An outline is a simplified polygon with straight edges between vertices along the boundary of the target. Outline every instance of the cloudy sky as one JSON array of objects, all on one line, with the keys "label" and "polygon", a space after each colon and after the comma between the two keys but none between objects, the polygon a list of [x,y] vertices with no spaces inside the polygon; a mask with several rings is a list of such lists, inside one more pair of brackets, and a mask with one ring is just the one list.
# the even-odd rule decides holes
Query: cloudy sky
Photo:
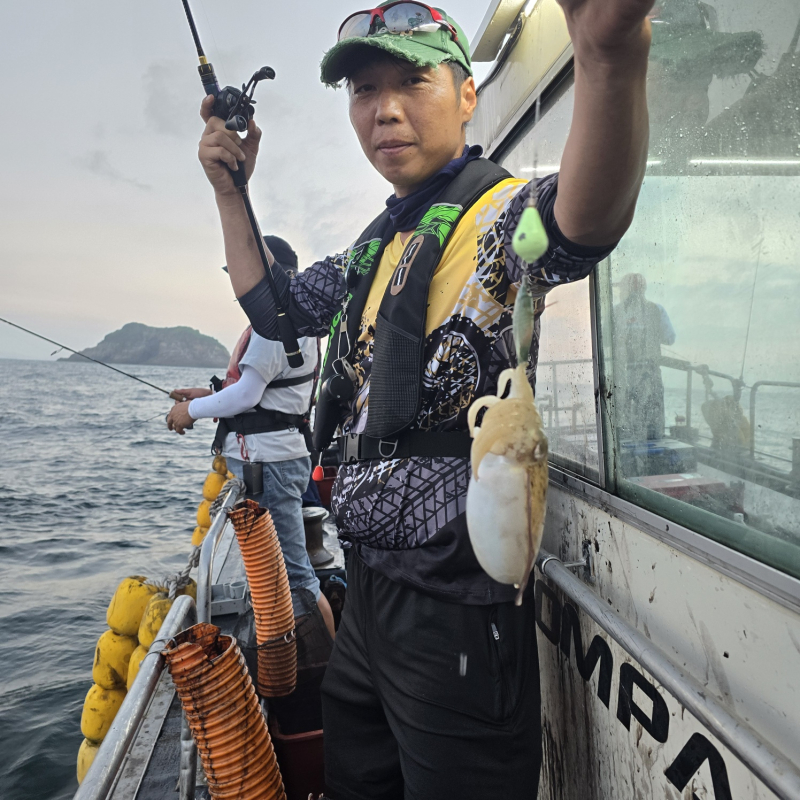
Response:
[{"label": "cloudy sky", "polygon": [[[224,259],[213,196],[195,156],[202,126],[197,109],[203,95],[196,69],[196,56],[180,0],[138,0],[111,3],[98,0],[41,0],[36,3],[4,3],[0,65],[7,89],[0,143],[0,315],[79,349],[96,344],[104,335],[131,320],[157,326],[190,325],[231,346],[246,323],[220,266]],[[391,190],[365,160],[348,123],[345,93],[325,89],[319,81],[318,64],[344,16],[361,6],[344,0],[309,0],[302,6],[270,0],[192,0],[203,43],[222,83],[240,84],[264,63],[276,68],[277,80],[258,89],[258,121],[264,132],[262,154],[251,194],[264,231],[280,234],[294,244],[303,264],[344,247],[380,209]],[[54,347],[0,324],[0,358],[48,358]],[[459,0],[448,8],[472,39],[483,17],[488,0]]]}]

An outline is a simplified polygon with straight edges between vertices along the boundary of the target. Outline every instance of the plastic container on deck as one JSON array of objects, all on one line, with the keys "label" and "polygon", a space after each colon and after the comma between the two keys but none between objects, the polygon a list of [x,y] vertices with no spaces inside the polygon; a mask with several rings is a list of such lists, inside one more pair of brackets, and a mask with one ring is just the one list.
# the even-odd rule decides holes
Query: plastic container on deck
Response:
[{"label": "plastic container on deck", "polygon": [[277,720],[271,716],[269,722],[269,729],[288,800],[307,800],[310,794],[316,797],[324,792],[324,771],[323,730],[318,730],[290,735],[282,734]]}]

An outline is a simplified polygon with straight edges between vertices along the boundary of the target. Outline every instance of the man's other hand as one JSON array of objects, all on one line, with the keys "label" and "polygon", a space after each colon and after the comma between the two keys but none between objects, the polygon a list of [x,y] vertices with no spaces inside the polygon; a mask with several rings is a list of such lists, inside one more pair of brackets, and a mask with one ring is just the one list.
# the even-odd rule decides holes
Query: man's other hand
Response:
[{"label": "man's other hand", "polygon": [[170,394],[171,397],[178,398],[181,400],[176,400],[176,402],[190,401],[197,398],[209,396],[213,393],[209,388],[183,388],[173,390]]},{"label": "man's other hand", "polygon": [[647,18],[654,4],[654,0],[557,0],[565,14],[571,38],[575,47],[576,56],[590,57],[599,61],[616,61],[634,55],[647,54],[650,41],[650,26]]},{"label": "man's other hand", "polygon": [[237,162],[243,161],[246,175],[249,180],[254,170],[262,133],[253,119],[249,120],[246,138],[242,138],[237,132],[227,130],[223,119],[212,115],[214,97],[208,94],[201,104],[200,114],[206,125],[199,143],[198,156],[205,172],[216,193],[220,195],[237,193],[238,189],[234,185],[228,166],[235,171],[238,167]]},{"label": "man's other hand", "polygon": [[181,403],[176,403],[170,411],[167,417],[167,423],[168,429],[176,432],[181,435],[184,435],[186,429],[190,429],[195,421],[188,413],[189,400]]}]

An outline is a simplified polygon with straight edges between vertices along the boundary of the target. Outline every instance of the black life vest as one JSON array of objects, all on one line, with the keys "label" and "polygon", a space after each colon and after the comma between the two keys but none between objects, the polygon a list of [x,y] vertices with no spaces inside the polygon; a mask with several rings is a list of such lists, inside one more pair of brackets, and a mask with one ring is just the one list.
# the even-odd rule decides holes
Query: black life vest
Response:
[{"label": "black life vest", "polygon": [[[310,410],[303,414],[290,414],[257,406],[249,411],[232,417],[220,418],[212,445],[211,452],[218,455],[222,452],[227,435],[232,432],[245,436],[253,434],[296,428],[306,437],[308,445],[308,429]],[[248,326],[239,339],[232,353],[226,373],[226,378],[221,382],[215,375],[211,380],[215,392],[238,382],[241,377],[240,363],[246,352],[252,335],[252,326]],[[295,386],[314,381],[317,376],[316,368],[312,372],[304,375],[274,380],[265,386],[265,390]]]},{"label": "black life vest", "polygon": [[[420,410],[426,321],[430,283],[451,235],[465,212],[491,188],[512,175],[488,159],[477,159],[468,163],[443,191],[441,195],[426,213],[408,240],[379,307],[375,328],[366,435],[380,439],[397,435],[411,426]],[[338,356],[349,351],[348,342],[355,343],[370,289],[385,249],[396,234],[387,211],[383,211],[363,232],[351,251],[345,274],[348,292],[342,311],[334,317],[329,346],[321,381],[323,388],[328,379],[342,369]],[[336,428],[346,416],[347,409],[322,391],[318,400],[314,433],[314,449],[320,451],[329,445]]]}]

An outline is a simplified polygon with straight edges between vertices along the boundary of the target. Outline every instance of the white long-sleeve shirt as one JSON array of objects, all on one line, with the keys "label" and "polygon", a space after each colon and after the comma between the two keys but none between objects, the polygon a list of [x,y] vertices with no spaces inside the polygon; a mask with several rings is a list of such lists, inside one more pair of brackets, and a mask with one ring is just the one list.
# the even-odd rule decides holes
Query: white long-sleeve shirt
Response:
[{"label": "white long-sleeve shirt", "polygon": [[[281,343],[267,340],[253,333],[244,356],[240,361],[241,377],[239,381],[209,396],[192,400],[188,409],[190,416],[196,419],[228,417],[248,412],[257,406],[290,414],[304,414],[309,407],[313,381],[288,387],[266,389],[271,381],[306,375],[314,371],[317,363],[317,340],[311,337],[301,338],[299,342],[304,361],[303,367],[293,368],[289,366]],[[274,462],[304,457],[308,455],[304,437],[295,428],[244,436],[245,452],[251,461]],[[223,456],[243,459],[242,449],[235,433],[228,433],[223,449]]]}]

